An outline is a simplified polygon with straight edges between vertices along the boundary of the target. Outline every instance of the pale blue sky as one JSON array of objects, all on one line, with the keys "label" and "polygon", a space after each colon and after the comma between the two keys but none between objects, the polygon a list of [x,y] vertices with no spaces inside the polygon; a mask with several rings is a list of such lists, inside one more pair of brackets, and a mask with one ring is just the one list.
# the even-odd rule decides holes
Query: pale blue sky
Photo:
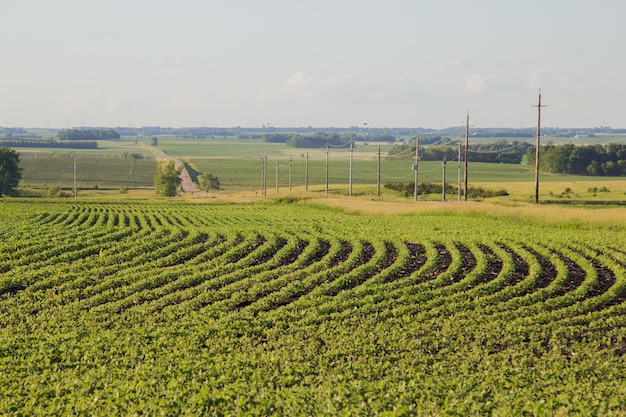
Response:
[{"label": "pale blue sky", "polygon": [[539,87],[548,108],[542,113],[542,124],[554,127],[626,127],[626,56],[624,52],[626,4],[623,0],[531,0],[512,2],[497,0],[378,0],[174,0],[0,0],[0,126],[46,127],[97,126],[259,126],[269,123],[278,127],[324,126],[428,127],[437,128],[463,124],[468,109],[476,127],[527,127],[536,125],[536,101]]}]

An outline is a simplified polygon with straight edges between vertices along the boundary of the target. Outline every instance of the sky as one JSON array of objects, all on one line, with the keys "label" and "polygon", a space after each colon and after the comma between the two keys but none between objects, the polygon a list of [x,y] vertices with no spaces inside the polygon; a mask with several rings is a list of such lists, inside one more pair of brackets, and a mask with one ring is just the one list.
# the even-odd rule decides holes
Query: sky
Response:
[{"label": "sky", "polygon": [[77,126],[117,126],[304,127],[348,127],[352,126],[445,128],[464,124],[468,110],[472,127],[536,127],[539,89],[542,94],[542,127],[626,127],[626,55],[624,51],[626,4],[623,0],[529,0],[513,2],[496,0],[111,0],[0,0],[0,127],[67,128]]}]

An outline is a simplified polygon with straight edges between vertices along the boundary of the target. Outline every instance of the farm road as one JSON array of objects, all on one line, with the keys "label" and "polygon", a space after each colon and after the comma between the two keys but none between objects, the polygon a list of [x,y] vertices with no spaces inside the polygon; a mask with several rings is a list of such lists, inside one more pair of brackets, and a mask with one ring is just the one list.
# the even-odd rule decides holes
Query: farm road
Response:
[{"label": "farm road", "polygon": [[167,155],[166,153],[156,147],[152,146],[148,146],[148,147],[154,155],[157,160],[161,160],[174,161],[175,169],[177,169],[182,166],[181,176],[182,180],[181,187],[183,192],[188,193],[195,193],[196,191],[188,171],[186,169],[180,159]]}]

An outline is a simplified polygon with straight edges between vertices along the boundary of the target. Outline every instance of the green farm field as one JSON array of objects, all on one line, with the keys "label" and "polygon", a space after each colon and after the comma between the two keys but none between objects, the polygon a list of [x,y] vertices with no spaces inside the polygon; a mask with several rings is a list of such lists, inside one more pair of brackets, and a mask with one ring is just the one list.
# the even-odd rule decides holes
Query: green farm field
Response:
[{"label": "green farm field", "polygon": [[[159,148],[186,161],[199,172],[210,172],[219,177],[225,192],[261,192],[261,156],[267,154],[268,162],[266,181],[269,195],[274,193],[278,164],[278,183],[281,194],[286,194],[289,187],[290,171],[292,188],[302,190],[305,185],[307,158],[308,154],[308,184],[315,190],[323,189],[326,179],[326,149],[296,149],[287,147],[283,144],[270,144],[257,140],[211,140],[207,141],[170,139],[159,141]],[[527,165],[476,163],[469,162],[468,178],[471,185],[510,189],[520,198],[527,199],[534,193],[534,168]],[[600,177],[561,175],[542,173],[540,179],[545,184],[542,188],[543,198],[554,198],[554,194],[560,194],[567,188],[580,190],[578,198],[593,198],[593,193],[586,193],[589,188],[604,188],[610,191],[599,196],[613,200],[625,200],[626,182],[622,177]],[[372,188],[365,185],[376,185],[378,173],[378,145],[357,143],[353,155],[353,185],[359,185],[362,192],[371,192]],[[330,147],[328,155],[328,175],[330,188],[334,193],[348,194],[350,173],[350,149]],[[397,182],[413,182],[412,160],[387,159],[385,154],[396,145],[381,144],[380,180],[381,184]],[[443,174],[441,162],[423,161],[419,163],[419,182],[441,183]],[[453,185],[457,182],[457,161],[448,161],[446,169],[447,181]]]},{"label": "green farm field", "polygon": [[[158,147],[169,155],[181,158],[198,172],[211,172],[221,180],[221,195],[245,195],[257,198],[261,192],[261,155],[267,155],[268,166],[266,178],[268,196],[274,196],[277,182],[280,195],[302,195],[305,190],[306,167],[308,158],[308,177],[309,191],[318,194],[325,190],[326,174],[326,149],[294,149],[281,144],[269,144],[259,140],[213,139],[194,140],[164,137],[159,139]],[[23,170],[21,186],[28,188],[44,188],[54,186],[69,189],[73,188],[73,158],[77,157],[77,185],[84,196],[91,190],[117,190],[122,187],[144,189],[152,187],[157,164],[148,147],[148,138],[128,138],[120,141],[111,142],[101,141],[97,150],[69,152],[41,149],[20,151]],[[625,200],[626,182],[622,177],[591,177],[560,175],[541,173],[541,200],[584,201],[596,200],[621,202]],[[470,187],[487,187],[494,190],[505,189],[510,195],[510,199],[532,200],[534,189],[534,173],[531,166],[523,165],[474,163],[470,161],[468,175]],[[355,194],[375,197],[377,193],[378,159],[378,144],[357,143],[353,153],[353,182]],[[395,145],[383,144],[381,148],[380,175],[382,196],[388,198],[398,197],[399,193],[383,188],[386,183],[413,182],[412,160],[387,159],[386,154]],[[330,148],[328,154],[329,193],[347,195],[349,191],[350,165],[350,151],[346,148]],[[441,183],[443,174],[441,162],[423,161],[419,165],[419,182]],[[457,181],[457,161],[449,161],[446,168],[447,183],[455,185]],[[132,153],[141,153],[145,159],[137,160],[123,157]],[[427,200],[441,199],[438,194],[422,196]]]},{"label": "green farm field", "polygon": [[[121,186],[132,187],[153,187],[157,166],[154,159],[124,159],[117,157],[106,157],[91,155],[82,155],[76,157],[76,165],[77,187],[82,188],[116,188]],[[74,178],[74,157],[70,155],[60,155],[22,154],[19,159],[23,169],[22,176],[22,185],[33,187],[43,187],[53,185],[72,187]]]},{"label": "green farm field", "polygon": [[0,414],[7,415],[418,415],[625,415],[626,403],[626,211],[618,208],[571,208],[540,205],[446,204],[431,202],[404,204],[337,197],[325,200],[271,200],[238,204],[174,201],[1,199],[0,207]]}]

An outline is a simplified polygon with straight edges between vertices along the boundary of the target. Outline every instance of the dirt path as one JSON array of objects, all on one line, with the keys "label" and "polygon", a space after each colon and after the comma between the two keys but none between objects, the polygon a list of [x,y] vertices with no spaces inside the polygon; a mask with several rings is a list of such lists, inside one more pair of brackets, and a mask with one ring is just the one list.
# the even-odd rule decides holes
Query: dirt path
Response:
[{"label": "dirt path", "polygon": [[187,170],[180,159],[170,156],[161,150],[153,146],[147,146],[154,155],[157,160],[161,160],[174,161],[175,169],[177,169],[182,166],[181,177],[182,181],[181,186],[182,191],[186,193],[190,193],[194,194],[196,191],[192,180]]}]

